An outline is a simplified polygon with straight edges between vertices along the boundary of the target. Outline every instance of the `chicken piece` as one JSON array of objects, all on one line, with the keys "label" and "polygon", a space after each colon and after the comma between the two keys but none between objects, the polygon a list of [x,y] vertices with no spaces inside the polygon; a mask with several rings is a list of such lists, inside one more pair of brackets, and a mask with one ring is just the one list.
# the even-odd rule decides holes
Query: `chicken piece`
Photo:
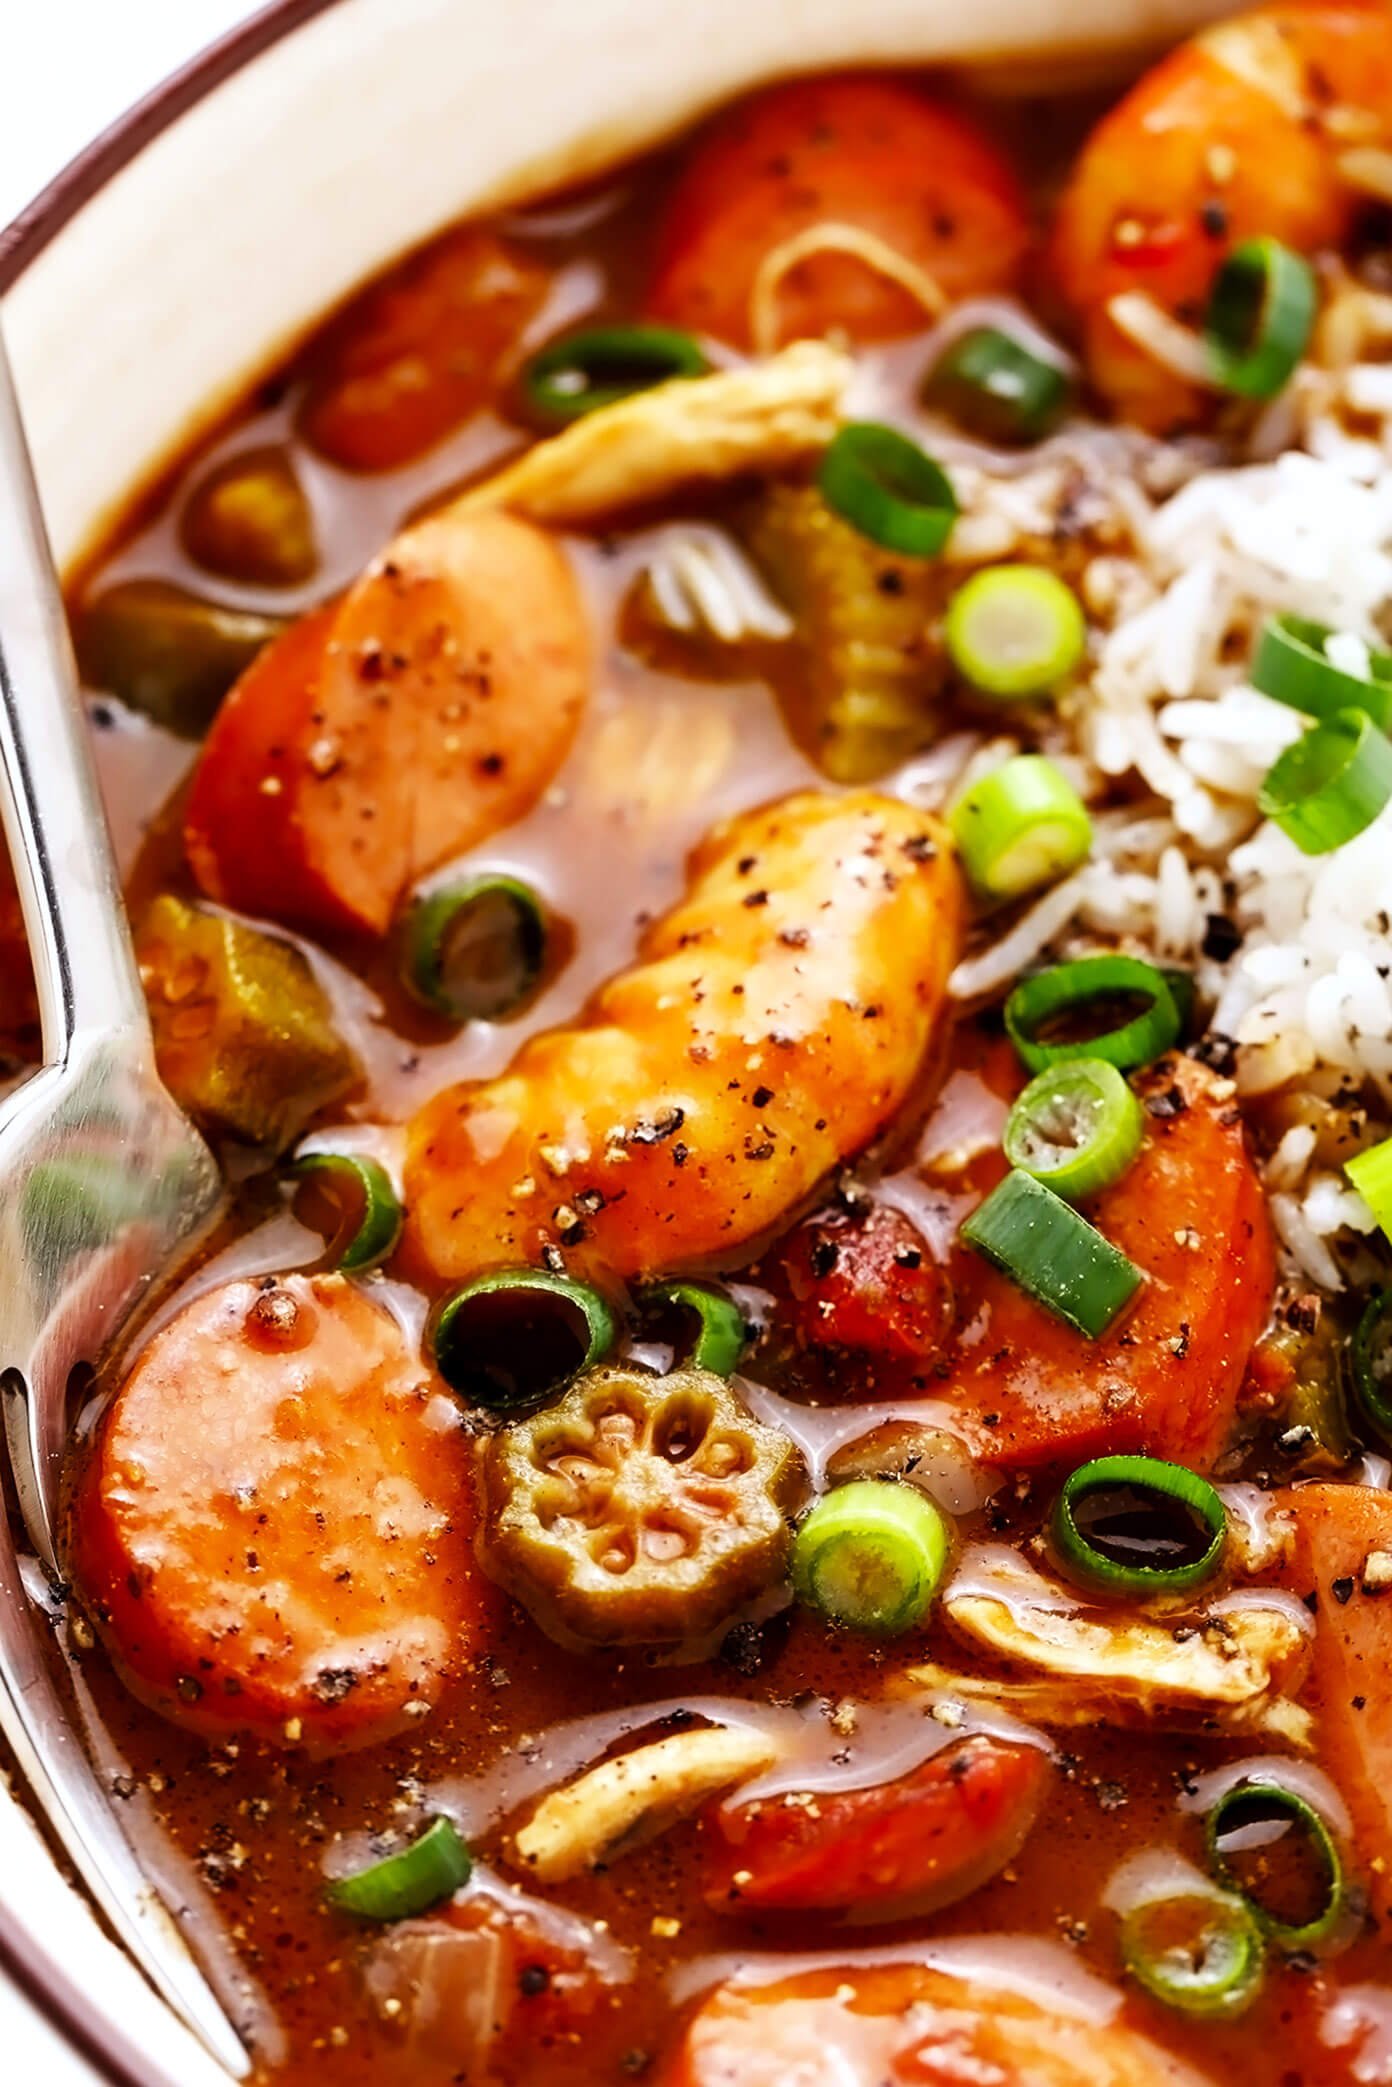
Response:
[{"label": "chicken piece", "polygon": [[595,1765],[566,1786],[548,1794],[512,1839],[518,1864],[543,1883],[557,1882],[608,1863],[697,1810],[711,1795],[763,1772],[779,1758],[779,1744],[765,1731],[716,1725],[680,1732]]},{"label": "chicken piece", "polygon": [[453,1087],[431,1101],[411,1123],[407,1162],[408,1258],[431,1279],[453,1281],[562,1252],[571,1271],[634,1277],[666,1272],[745,1247],[804,1199],[828,1171],[879,1135],[912,1090],[936,1031],[960,930],[960,882],[949,844],[933,819],[898,801],[864,793],[836,798],[809,793],[742,815],[713,833],[696,853],[689,895],[647,933],[638,964],[601,990],[584,1024],[531,1039],[503,1077]]},{"label": "chicken piece", "polygon": [[822,343],[805,340],[762,363],[664,383],[589,414],[458,498],[448,514],[500,507],[535,521],[563,526],[582,524],[624,508],[650,503],[694,485],[721,483],[749,474],[775,474],[825,447],[835,433],[852,365],[847,355]]},{"label": "chicken piece", "polygon": [[1277,1592],[1213,1603],[1201,1612],[1176,1612],[1173,1619],[1131,1611],[1088,1608],[1067,1589],[1045,1578],[1015,1552],[995,1547],[979,1552],[943,1597],[943,1614],[959,1636],[1014,1666],[1030,1670],[1030,1679],[1004,1683],[977,1675],[949,1676],[940,1666],[916,1666],[909,1677],[918,1686],[997,1701],[1046,1722],[1136,1725],[1160,1719],[1183,1725],[1219,1723],[1226,1732],[1272,1732],[1297,1744],[1308,1743],[1309,1719],[1289,1698],[1298,1691],[1310,1658],[1310,1631],[1296,1604]]}]

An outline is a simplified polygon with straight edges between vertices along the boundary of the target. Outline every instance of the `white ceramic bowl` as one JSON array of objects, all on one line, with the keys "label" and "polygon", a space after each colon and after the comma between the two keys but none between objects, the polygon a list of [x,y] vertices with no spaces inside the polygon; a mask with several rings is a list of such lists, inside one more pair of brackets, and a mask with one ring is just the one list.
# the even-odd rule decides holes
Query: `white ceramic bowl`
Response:
[{"label": "white ceramic bowl", "polygon": [[[75,561],[139,485],[344,294],[393,256],[461,214],[589,174],[677,128],[735,91],[773,75],[849,62],[928,62],[989,68],[1007,89],[1013,73],[1092,68],[1226,10],[1220,0],[860,0],[446,0],[279,0],[159,91],[86,152],[0,240],[3,314],[58,560]],[[226,2087],[226,2081],[106,1940],[62,1877],[19,1804],[0,1790],[0,2072],[28,2087],[91,2087],[113,2078],[141,2087]],[[28,2047],[27,2077],[10,2068]]]}]

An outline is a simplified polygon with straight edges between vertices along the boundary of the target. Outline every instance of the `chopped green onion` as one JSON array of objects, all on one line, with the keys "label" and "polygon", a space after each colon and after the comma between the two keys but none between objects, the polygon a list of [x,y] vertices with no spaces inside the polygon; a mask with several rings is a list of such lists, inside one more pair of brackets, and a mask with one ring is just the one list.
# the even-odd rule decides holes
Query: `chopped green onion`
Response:
[{"label": "chopped green onion", "polygon": [[1258,236],[1233,247],[1216,276],[1202,332],[1212,380],[1222,389],[1249,399],[1266,400],[1279,394],[1294,373],[1309,342],[1319,302],[1315,274],[1307,261],[1273,238]]},{"label": "chopped green onion", "polygon": [[697,377],[708,372],[710,362],[694,338],[681,330],[654,325],[619,325],[579,331],[546,345],[526,363],[521,374],[521,394],[532,416],[546,426],[562,426],[627,397],[673,379]]},{"label": "chopped green onion", "polygon": [[1040,756],[1017,756],[969,786],[952,805],[947,818],[970,882],[982,896],[1011,899],[1057,879],[1084,862],[1093,843],[1089,814],[1069,782],[1052,762]]},{"label": "chopped green onion", "polygon": [[314,1223],[313,1206],[320,1193],[333,1212],[329,1223],[316,1228],[325,1230],[337,1268],[353,1273],[375,1266],[391,1254],[399,1241],[403,1223],[402,1204],[388,1175],[378,1160],[360,1154],[317,1151],[298,1157],[292,1170],[307,1192],[297,1197],[297,1208],[304,1207],[309,1223]]},{"label": "chopped green onion", "polygon": [[1347,709],[1364,711],[1384,733],[1392,723],[1392,652],[1370,651],[1367,679],[1336,667],[1327,657],[1326,646],[1335,633],[1330,627],[1289,614],[1270,618],[1261,635],[1250,673],[1251,685],[1270,698],[1306,715],[1325,719]]},{"label": "chopped green onion", "polygon": [[1392,1240],[1392,1137],[1360,1153],[1345,1163],[1344,1172],[1369,1209],[1385,1236]]},{"label": "chopped green onion", "polygon": [[405,924],[402,963],[402,980],[415,999],[453,1021],[494,1020],[515,1011],[527,999],[544,966],[547,942],[546,916],[537,895],[518,879],[490,872],[419,896],[410,905]]},{"label": "chopped green onion", "polygon": [[995,326],[973,327],[951,343],[926,377],[921,391],[926,404],[947,409],[970,433],[987,442],[1005,445],[1037,442],[1050,432],[1069,404],[1073,388],[1068,372],[1057,363],[1038,356],[1016,338]]},{"label": "chopped green onion", "polygon": [[818,477],[819,488],[829,507],[863,535],[882,547],[906,556],[931,557],[943,550],[959,510],[953,487],[942,468],[909,439],[887,425],[865,422],[848,424],[837,432],[824,454]]},{"label": "chopped green onion", "polygon": [[1350,1344],[1350,1358],[1357,1397],[1366,1416],[1385,1438],[1392,1438],[1392,1289],[1383,1289],[1373,1296],[1361,1315]]},{"label": "chopped green onion", "polygon": [[1232,2018],[1248,2008],[1264,1979],[1264,1935],[1240,1897],[1196,1889],[1134,1905],[1121,1917],[1120,1948],[1126,1971],[1150,1996],[1176,2011],[1204,2018]]},{"label": "chopped green onion", "polygon": [[[1104,954],[1050,967],[1023,979],[1006,1000],[1005,1026],[1023,1063],[1034,1073],[1067,1061],[1087,1058],[1102,1059],[1124,1072],[1152,1062],[1175,1044],[1181,1023],[1171,989],[1161,971],[1141,960],[1121,955]],[[1138,998],[1145,1003],[1141,1011],[1113,1027],[1071,1039],[1060,1034],[1066,1021],[1089,1009],[1094,1014],[1123,1007]]]},{"label": "chopped green onion", "polygon": [[1053,1544],[1068,1569],[1089,1584],[1113,1592],[1145,1595],[1189,1590],[1209,1579],[1221,1561],[1228,1523],[1222,1500],[1208,1481],[1180,1465],[1140,1455],[1113,1455],[1089,1461],[1069,1475],[1055,1501],[1050,1527]]},{"label": "chopped green onion", "polygon": [[599,1361],[615,1342],[615,1323],[606,1301],[592,1288],[560,1275],[525,1268],[500,1271],[477,1278],[450,1294],[437,1309],[430,1334],[436,1367],[452,1388],[472,1402],[504,1413],[533,1406],[559,1393],[577,1374]]},{"label": "chopped green onion", "polygon": [[1392,799],[1392,745],[1364,711],[1343,710],[1320,722],[1282,752],[1268,772],[1257,797],[1258,807],[1307,855],[1330,853],[1365,831]]},{"label": "chopped green onion", "polygon": [[961,1227],[960,1237],[979,1251],[1031,1297],[1088,1338],[1099,1338],[1131,1300],[1143,1280],[1142,1272],[1078,1212],[1033,1177],[1016,1168],[991,1192]]},{"label": "chopped green onion", "polygon": [[1193,1020],[1196,1000],[1196,984],[1193,972],[1178,967],[1166,965],[1158,967],[1171,995],[1179,1021],[1179,1031],[1181,1035],[1189,1032]]},{"label": "chopped green onion", "polygon": [[1010,701],[1045,694],[1075,669],[1086,650],[1087,626],[1077,597],[1062,579],[1046,568],[1021,563],[989,567],[975,574],[959,588],[948,606],[944,628],[945,647],[958,670],[976,689]]},{"label": "chopped green onion", "polygon": [[1081,1058],[1045,1069],[1028,1084],[1011,1107],[1004,1135],[1004,1148],[1011,1165],[1033,1176],[1066,1200],[1074,1203],[1110,1185],[1128,1169],[1141,1145],[1145,1121],[1139,1101],[1119,1071],[1105,1059]]},{"label": "chopped green onion", "polygon": [[468,1848],[449,1818],[439,1817],[409,1846],[354,1873],[332,1881],[325,1892],[329,1903],[339,1910],[371,1921],[395,1921],[421,1914],[462,1887],[471,1875],[472,1859]]},{"label": "chopped green onion", "polygon": [[832,1621],[875,1635],[894,1635],[912,1628],[925,1617],[942,1576],[948,1553],[948,1531],[942,1516],[922,1492],[910,1484],[870,1479],[853,1481],[833,1490],[816,1503],[799,1526],[793,1546],[792,1577],[798,1597]]},{"label": "chopped green onion", "polygon": [[1343,1903],[1343,1866],[1340,1854],[1325,1820],[1301,1795],[1266,1775],[1248,1777],[1230,1787],[1209,1810],[1204,1826],[1210,1865],[1223,1884],[1240,1894],[1265,1932],[1288,1950],[1304,1949],[1325,1939],[1338,1919]]},{"label": "chopped green onion", "polygon": [[674,1308],[684,1315],[693,1315],[697,1323],[695,1339],[686,1358],[690,1365],[727,1377],[734,1373],[750,1334],[742,1312],[730,1297],[705,1286],[683,1281],[673,1281],[651,1288],[640,1301],[644,1308],[656,1311]]}]

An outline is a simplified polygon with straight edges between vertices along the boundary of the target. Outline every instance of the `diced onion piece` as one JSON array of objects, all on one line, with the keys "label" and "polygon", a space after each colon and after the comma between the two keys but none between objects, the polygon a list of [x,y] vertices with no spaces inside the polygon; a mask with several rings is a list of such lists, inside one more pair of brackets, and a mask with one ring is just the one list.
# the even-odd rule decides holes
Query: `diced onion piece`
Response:
[{"label": "diced onion piece", "polygon": [[392,1182],[379,1161],[361,1154],[312,1151],[296,1159],[293,1175],[311,1190],[322,1189],[335,1207],[339,1219],[329,1240],[336,1267],[351,1274],[377,1265],[392,1253],[400,1238],[403,1222],[402,1206]]},{"label": "diced onion piece", "polygon": [[800,1598],[831,1621],[875,1635],[894,1635],[915,1627],[926,1614],[940,1582],[948,1553],[948,1528],[935,1506],[916,1486],[866,1478],[833,1489],[814,1505],[799,1527],[792,1552],[793,1584]]},{"label": "diced onion piece", "polygon": [[[1327,1823],[1306,1799],[1268,1775],[1247,1777],[1222,1793],[1205,1818],[1205,1837],[1210,1864],[1219,1879],[1243,1898],[1263,1930],[1287,1950],[1307,1949],[1325,1939],[1339,1918],[1343,1904],[1343,1862]],[[1301,1835],[1318,1902],[1308,1919],[1290,1919],[1273,1905],[1268,1876],[1272,1867],[1266,1851],[1281,1842],[1289,1832]],[[1256,1856],[1254,1889],[1245,1888],[1240,1863],[1247,1854]]]},{"label": "diced onion piece", "polygon": [[[1113,954],[1103,954],[1053,966],[1026,978],[1011,992],[1005,1007],[1005,1026],[1023,1063],[1033,1072],[1076,1059],[1103,1059],[1123,1072],[1149,1063],[1170,1049],[1179,1036],[1182,1021],[1166,974],[1139,959]],[[1115,1028],[1071,1040],[1048,1040],[1045,1032],[1097,1002],[1110,1003],[1136,997],[1146,1003],[1140,1012]]]},{"label": "diced onion piece", "polygon": [[591,1287],[557,1274],[527,1268],[498,1271],[477,1278],[448,1295],[435,1312],[431,1329],[431,1346],[436,1366],[449,1385],[472,1402],[504,1413],[530,1407],[558,1394],[576,1375],[598,1362],[614,1344],[616,1328],[607,1302]]},{"label": "diced onion piece", "polygon": [[1263,1982],[1265,1947],[1261,1929],[1241,1897],[1198,1888],[1165,1897],[1145,1900],[1127,1910],[1120,1925],[1120,1949],[1126,1972],[1153,1998],[1176,2011],[1204,2019],[1232,2019],[1252,2003]]},{"label": "diced onion piece", "polygon": [[817,481],[823,497],[835,513],[876,544],[904,556],[931,557],[944,549],[959,509],[952,485],[940,466],[906,436],[882,423],[853,422],[840,429],[825,452]]},{"label": "diced onion piece", "polygon": [[519,383],[528,412],[545,428],[559,427],[646,389],[676,378],[702,376],[710,370],[708,358],[693,337],[681,330],[655,325],[620,325],[576,331],[544,346],[524,366]]},{"label": "diced onion piece", "polygon": [[981,895],[998,899],[1013,898],[1057,880],[1086,860],[1092,845],[1092,825],[1084,804],[1060,770],[1043,756],[1017,756],[969,786],[950,807],[949,823],[970,882]]},{"label": "diced onion piece", "polygon": [[1063,580],[1046,568],[1025,564],[1008,564],[984,569],[971,577],[952,597],[945,620],[944,637],[949,654],[961,674],[977,689],[1006,700],[1047,694],[1076,669],[1085,654],[1087,635],[1086,622],[1076,594]]},{"label": "diced onion piece", "polygon": [[1392,744],[1363,711],[1338,711],[1312,728],[1279,756],[1262,782],[1257,801],[1260,812],[1280,827],[1302,852],[1311,855],[1327,854],[1346,844],[1372,824],[1392,798]]},{"label": "diced onion piece", "polygon": [[1055,1501],[1049,1530],[1056,1550],[1069,1571],[1088,1584],[1112,1592],[1143,1596],[1192,1590],[1211,1577],[1222,1559],[1228,1520],[1221,1498],[1208,1481],[1180,1465],[1141,1455],[1115,1455],[1092,1460],[1069,1475]]},{"label": "diced onion piece", "polygon": [[470,1851],[450,1819],[440,1816],[409,1846],[354,1873],[330,1882],[325,1893],[330,1905],[364,1920],[395,1921],[419,1915],[466,1884],[473,1868]]},{"label": "diced onion piece", "polygon": [[1384,733],[1392,722],[1392,653],[1373,651],[1369,653],[1369,675],[1367,679],[1340,669],[1327,656],[1326,645],[1335,632],[1327,626],[1294,615],[1278,615],[1267,621],[1260,638],[1250,673],[1251,685],[1267,696],[1303,714],[1323,719],[1348,709],[1364,711]]},{"label": "diced onion piece", "polygon": [[1142,1271],[1073,1208],[1032,1177],[1014,1169],[962,1225],[960,1235],[1036,1301],[1089,1338],[1099,1338],[1130,1302],[1143,1280]]},{"label": "diced onion piece", "polygon": [[1140,1148],[1145,1121],[1138,1099],[1115,1066],[1100,1058],[1080,1058],[1045,1069],[1028,1084],[1011,1108],[1003,1140],[1007,1159],[1070,1202],[1078,1201],[1110,1185],[1127,1170]]},{"label": "diced onion piece", "polygon": [[1318,311],[1318,290],[1313,270],[1305,258],[1271,237],[1263,236],[1241,242],[1226,256],[1213,286],[1204,322],[1204,342],[1211,368],[1211,380],[1225,391],[1254,400],[1271,400],[1285,387],[1307,348]]}]

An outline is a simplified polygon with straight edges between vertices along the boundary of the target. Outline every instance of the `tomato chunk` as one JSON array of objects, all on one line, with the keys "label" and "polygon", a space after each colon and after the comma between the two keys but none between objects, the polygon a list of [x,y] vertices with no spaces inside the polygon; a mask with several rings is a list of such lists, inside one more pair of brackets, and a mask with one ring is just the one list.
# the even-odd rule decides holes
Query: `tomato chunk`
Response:
[{"label": "tomato chunk", "polygon": [[1095,1342],[1074,1331],[964,1246],[954,1254],[952,1272],[957,1304],[956,1356],[950,1372],[935,1386],[982,1460],[1008,1466],[1075,1462],[1108,1452],[1145,1451],[1206,1471],[1219,1455],[1231,1432],[1248,1357],[1269,1316],[1275,1277],[1274,1253],[1263,1193],[1231,1092],[1188,1057],[1162,1060],[1139,1086],[1148,1111],[1147,1139],[1129,1172],[1086,1206],[1086,1214],[1148,1277],[1133,1311]]},{"label": "tomato chunk", "polygon": [[331,331],[324,364],[313,377],[301,420],[307,437],[325,456],[348,469],[368,472],[399,468],[432,447],[482,405],[517,337],[542,306],[549,275],[535,261],[477,226],[466,226],[430,245],[349,306]]},{"label": "tomato chunk", "polygon": [[844,1910],[858,1917],[890,1917],[903,1906],[943,1905],[964,1896],[1014,1857],[1034,1821],[1048,1774],[1048,1756],[1037,1747],[976,1735],[943,1749],[897,1780],[850,1791],[793,1791],[714,1806],[703,1819],[708,1850],[705,1897],[715,1911],[739,1913],[747,1909]]},{"label": "tomato chunk", "polygon": [[369,1743],[414,1720],[485,1631],[494,1600],[472,1559],[467,1457],[452,1403],[391,1316],[338,1276],[290,1277],[276,1284],[239,1280],[201,1295],[151,1340],[111,1405],[79,1484],[72,1531],[74,1576],[134,1691],[177,1722],[212,1733],[240,1731],[321,1751]]},{"label": "tomato chunk", "polygon": [[1295,1487],[1284,1497],[1295,1524],[1294,1554],[1289,1570],[1290,1586],[1305,1599],[1312,1597],[1316,1626],[1311,1686],[1318,1723],[1318,1756],[1348,1804],[1376,1911],[1384,1918],[1392,1908],[1392,1495],[1362,1485],[1329,1483]]},{"label": "tomato chunk", "polygon": [[576,582],[560,549],[540,531],[502,514],[444,515],[399,536],[336,606],[313,612],[261,653],[224,700],[200,758],[187,810],[185,844],[198,883],[209,896],[238,909],[312,929],[382,934],[404,890],[418,877],[517,819],[537,800],[570,748],[587,690],[591,641]]},{"label": "tomato chunk", "polygon": [[[877,78],[846,76],[790,82],[757,95],[717,120],[679,178],[660,237],[649,308],[664,321],[749,346],[751,303],[762,263],[781,245],[823,223],[870,234],[954,299],[1004,287],[1013,277],[1029,239],[1026,211],[1012,168],[974,122],[914,89]],[[853,254],[823,251],[796,263],[782,280],[777,299],[780,340],[821,335],[835,326],[864,341],[908,332],[924,324],[924,308],[903,285]]]},{"label": "tomato chunk", "polygon": [[921,1965],[891,1964],[824,1969],[768,1985],[722,1984],[701,2003],[660,2079],[660,2087],[830,2087],[958,2087],[969,2080],[995,2087],[1200,2087],[1201,2076],[1122,2023],[1059,1999],[1051,2006],[995,1983]]},{"label": "tomato chunk", "polygon": [[938,1349],[950,1317],[951,1296],[945,1270],[933,1260],[927,1244],[908,1218],[888,1205],[876,1205],[865,1211],[829,1211],[809,1220],[792,1234],[783,1252],[783,1268],[797,1309],[796,1322],[800,1343],[810,1348],[827,1347],[921,1365]]}]

